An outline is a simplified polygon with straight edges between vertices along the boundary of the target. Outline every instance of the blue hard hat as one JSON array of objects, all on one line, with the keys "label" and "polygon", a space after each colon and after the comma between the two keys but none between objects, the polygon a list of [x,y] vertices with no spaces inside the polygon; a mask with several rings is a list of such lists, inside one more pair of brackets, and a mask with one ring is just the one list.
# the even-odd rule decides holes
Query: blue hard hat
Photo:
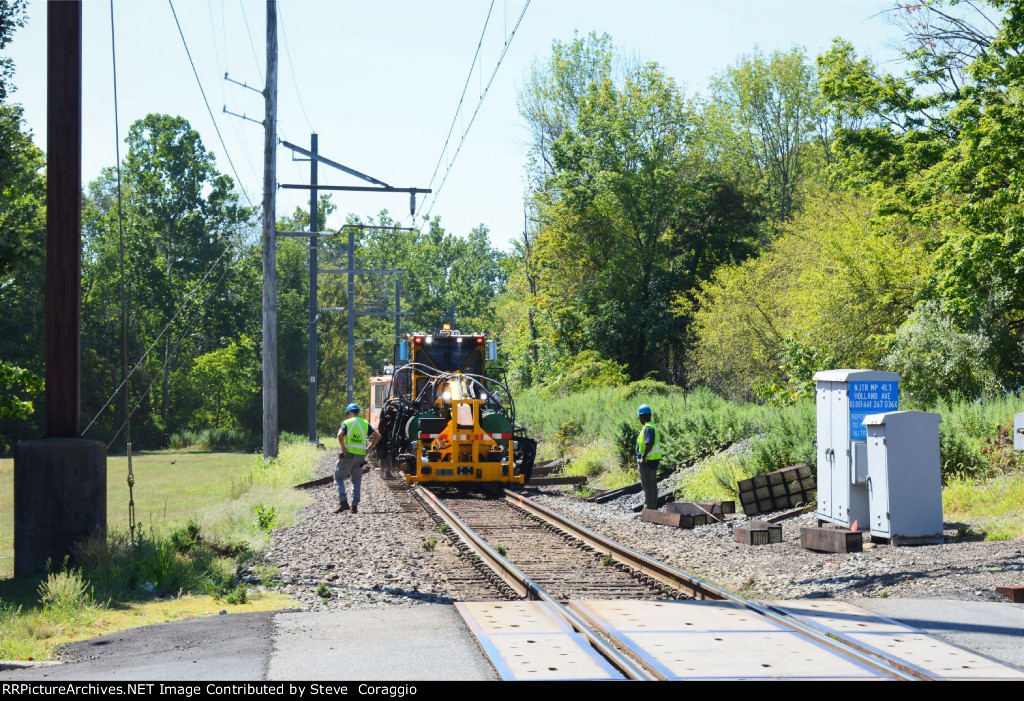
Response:
[{"label": "blue hard hat", "polygon": [[350,403],[346,408],[346,413],[348,413],[354,411],[358,413],[359,411],[360,413],[360,408],[358,404],[356,403]]},{"label": "blue hard hat", "polygon": [[638,407],[637,414],[639,416],[651,416],[652,412],[651,408],[647,404],[643,404]]}]

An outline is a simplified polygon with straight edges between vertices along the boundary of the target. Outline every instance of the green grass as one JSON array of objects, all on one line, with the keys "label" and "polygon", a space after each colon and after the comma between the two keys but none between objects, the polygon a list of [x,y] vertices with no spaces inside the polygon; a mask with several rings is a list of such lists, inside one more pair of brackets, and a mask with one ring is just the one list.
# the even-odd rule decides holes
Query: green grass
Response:
[{"label": "green grass", "polygon": [[136,456],[134,462],[136,512],[142,537],[132,546],[127,534],[126,458],[108,458],[108,539],[84,544],[78,552],[79,569],[56,565],[48,576],[12,579],[12,460],[0,460],[0,515],[4,547],[0,583],[0,658],[46,658],[58,644],[146,623],[214,613],[218,610],[264,610],[289,605],[289,598],[253,591],[238,581],[238,568],[244,563],[255,567],[259,577],[272,576],[273,568],[260,564],[257,555],[269,542],[269,531],[293,522],[295,512],[308,502],[308,495],[290,487],[309,479],[322,453],[304,442],[282,445],[279,459],[265,463],[260,457],[246,454],[160,451]]},{"label": "green grass", "polygon": [[[320,454],[311,444],[295,443],[282,446],[278,460],[268,463],[251,454],[184,451],[155,451],[133,455],[135,518],[148,532],[165,535],[192,519],[196,520],[206,533],[215,533],[224,540],[244,543],[256,550],[266,538],[266,532],[258,527],[253,510],[260,505],[276,510],[276,527],[291,525],[293,513],[306,504],[306,496],[288,487],[309,479]],[[13,575],[13,459],[0,460],[0,579]],[[107,497],[109,530],[127,529],[128,524],[127,457],[111,455],[108,459]]]},{"label": "green grass", "polygon": [[985,534],[985,540],[1006,540],[1024,537],[1024,473],[1011,473],[988,479],[980,483],[967,479],[952,479],[943,490],[943,513],[945,521],[958,521],[966,523],[974,530]]},{"label": "green grass", "polygon": [[[231,499],[234,484],[245,476],[254,460],[252,455],[229,453],[157,451],[133,455],[133,471],[136,479],[134,491],[136,518],[148,528],[168,529],[183,524],[205,509],[218,506]],[[2,459],[0,463],[0,572],[0,579],[13,575],[13,459]],[[113,530],[128,527],[127,457],[109,455],[107,463],[107,482],[108,528]]]}]

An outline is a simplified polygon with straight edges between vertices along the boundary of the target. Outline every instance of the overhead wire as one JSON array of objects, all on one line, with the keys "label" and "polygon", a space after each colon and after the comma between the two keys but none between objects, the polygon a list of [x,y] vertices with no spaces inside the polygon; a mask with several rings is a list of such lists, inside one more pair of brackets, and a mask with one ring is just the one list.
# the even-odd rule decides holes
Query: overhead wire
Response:
[{"label": "overhead wire", "polygon": [[306,112],[301,96],[294,69],[294,64],[291,57],[289,45],[283,19],[281,7],[283,3],[279,2],[277,6],[278,19],[281,27],[283,40],[288,61],[293,84],[300,108],[307,124],[311,132],[315,131]]},{"label": "overhead wire", "polygon": [[194,62],[186,40],[172,0],[168,0],[178,30],[190,64],[212,122],[231,169],[235,176],[239,188],[242,192],[249,204],[251,208],[256,209],[242,183],[241,179],[238,174],[225,142],[211,108]]},{"label": "overhead wire", "polygon": [[[254,179],[258,181],[260,176],[254,165],[251,152],[247,143],[233,120],[228,120],[238,143],[240,143]],[[221,17],[223,35],[222,39],[223,49],[223,73],[225,80],[220,81],[220,89],[223,103],[226,107],[227,95],[224,89],[224,83],[228,74],[227,57],[226,23],[224,15],[224,9],[222,0]],[[222,74],[221,67],[221,59],[218,55],[218,48],[216,36],[214,16],[212,10],[212,0],[207,0],[211,32],[214,48],[214,59],[217,65],[218,75]],[[233,109],[237,112],[237,106],[233,100]]]},{"label": "overhead wire", "polygon": [[[171,354],[175,355],[194,324],[202,316],[198,313],[223,281],[232,267],[226,267],[220,277],[214,285],[212,285],[200,304],[194,307],[186,321],[186,325]],[[160,374],[156,373],[136,405],[129,413],[126,419],[113,435],[108,445],[108,449],[115,442],[121,431],[125,429],[134,413],[149,399],[150,392],[156,381],[160,378]],[[244,259],[241,255],[236,263]]]},{"label": "overhead wire", "polygon": [[[431,202],[423,221],[428,221],[435,205],[459,154],[466,140],[468,134],[490,89],[510,46],[513,39],[532,0],[526,0],[522,10],[511,32],[505,39],[503,48],[489,79],[481,94],[473,113],[463,131],[457,148],[451,157],[446,170],[440,184],[431,196]],[[423,222],[419,226],[422,231]]]},{"label": "overhead wire", "polygon": [[[115,28],[113,0],[110,0],[110,9],[114,122],[117,183],[118,253],[120,281],[121,368],[122,380],[122,406],[125,418],[124,427],[126,432],[127,482],[129,493],[128,508],[130,539],[134,544],[136,527],[135,514],[134,490],[135,481],[133,469],[131,431],[130,388],[128,381],[128,310],[125,269],[125,258],[120,147]],[[108,447],[116,440],[116,434]]]},{"label": "overhead wire", "polygon": [[239,0],[239,4],[242,12],[244,24],[248,35],[254,59],[261,82],[264,80],[255,46],[248,22],[244,7],[244,3],[243,0]]}]

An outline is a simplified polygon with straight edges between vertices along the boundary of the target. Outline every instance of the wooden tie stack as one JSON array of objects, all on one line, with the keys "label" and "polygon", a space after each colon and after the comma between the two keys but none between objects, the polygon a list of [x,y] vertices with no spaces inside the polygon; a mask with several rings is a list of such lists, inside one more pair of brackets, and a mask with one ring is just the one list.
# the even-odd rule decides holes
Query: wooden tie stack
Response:
[{"label": "wooden tie stack", "polygon": [[710,523],[721,521],[724,514],[735,513],[735,503],[731,501],[724,502],[671,502],[666,504],[663,511],[648,509],[643,509],[641,518],[645,521],[680,528],[690,529]]},{"label": "wooden tie stack", "polygon": [[798,465],[767,473],[757,475],[750,479],[737,482],[742,511],[749,516],[772,511],[792,508],[813,501],[816,488],[815,473],[809,465]]}]

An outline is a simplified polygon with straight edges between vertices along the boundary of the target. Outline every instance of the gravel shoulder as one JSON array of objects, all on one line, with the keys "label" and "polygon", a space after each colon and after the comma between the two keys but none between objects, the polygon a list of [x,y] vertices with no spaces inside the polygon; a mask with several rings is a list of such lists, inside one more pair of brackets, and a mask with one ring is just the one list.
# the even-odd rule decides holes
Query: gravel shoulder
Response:
[{"label": "gravel shoulder", "polygon": [[[333,483],[311,490],[312,503],[298,514],[296,525],[272,532],[270,545],[265,554],[266,561],[280,568],[282,590],[313,609],[367,609],[426,604],[447,604],[473,597],[474,590],[466,583],[479,578],[476,568],[463,558],[423,509],[402,500],[385,482],[378,469],[363,475],[359,513],[332,513],[337,504],[337,492]],[[317,470],[316,477],[332,475],[338,450],[326,452]],[[316,593],[320,582],[327,586],[331,596],[325,600]],[[347,487],[351,499],[351,483]]]}]

